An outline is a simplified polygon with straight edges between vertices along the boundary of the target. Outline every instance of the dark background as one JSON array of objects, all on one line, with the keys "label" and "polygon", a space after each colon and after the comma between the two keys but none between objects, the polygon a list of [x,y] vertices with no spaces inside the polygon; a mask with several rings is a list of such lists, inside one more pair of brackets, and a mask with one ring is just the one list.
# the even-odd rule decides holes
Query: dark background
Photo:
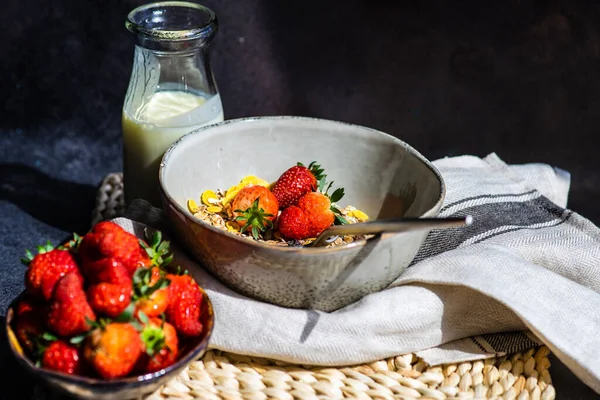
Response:
[{"label": "dark background", "polygon": [[[593,1],[424,1],[407,4],[373,0],[326,1],[204,0],[219,16],[220,28],[212,50],[213,67],[223,100],[226,118],[261,115],[303,115],[351,122],[379,129],[405,140],[430,159],[465,154],[484,156],[493,151],[508,163],[543,162],[562,168],[573,174],[569,207],[599,224],[600,174],[596,142],[600,120],[600,84],[598,73],[600,50],[600,6]],[[122,170],[120,112],[132,65],[133,39],[123,26],[127,11],[145,2],[129,0],[3,0],[0,16],[0,301],[0,315],[4,315],[8,301],[21,290],[24,270],[18,263],[23,250],[49,238],[54,244],[73,231],[86,232],[97,185],[106,174]],[[32,386],[11,361],[2,342],[0,360],[0,399],[30,398]],[[556,361],[551,370],[560,398],[589,398],[596,397]]]}]

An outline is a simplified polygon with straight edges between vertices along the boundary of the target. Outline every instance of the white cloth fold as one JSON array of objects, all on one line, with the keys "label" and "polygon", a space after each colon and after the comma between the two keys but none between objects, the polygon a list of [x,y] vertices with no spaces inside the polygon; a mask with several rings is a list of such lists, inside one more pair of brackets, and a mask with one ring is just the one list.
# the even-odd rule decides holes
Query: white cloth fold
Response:
[{"label": "white cloth fold", "polygon": [[[600,394],[600,230],[585,218],[565,208],[568,196],[569,174],[544,164],[506,165],[494,154],[483,159],[469,156],[440,159],[434,163],[444,177],[448,190],[441,216],[473,214],[475,224],[457,231],[432,231],[411,266],[388,289],[367,296],[354,304],[332,313],[282,308],[241,296],[219,282],[174,246],[176,261],[193,273],[208,293],[214,304],[216,320],[211,346],[222,350],[304,364],[329,365],[346,365],[372,361],[414,351],[430,364],[472,360],[525,349],[543,342],[585,383]],[[139,231],[140,226],[129,219],[119,218],[117,222],[130,231]],[[151,215],[133,211],[129,214],[144,223],[155,224]]]}]

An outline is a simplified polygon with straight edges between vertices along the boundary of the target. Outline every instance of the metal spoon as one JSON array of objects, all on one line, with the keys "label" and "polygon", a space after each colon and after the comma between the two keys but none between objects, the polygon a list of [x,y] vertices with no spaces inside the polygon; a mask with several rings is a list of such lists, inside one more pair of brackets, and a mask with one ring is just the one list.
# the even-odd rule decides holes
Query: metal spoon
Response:
[{"label": "metal spoon", "polygon": [[444,218],[401,218],[395,219],[379,220],[368,222],[332,226],[324,231],[312,242],[305,247],[317,247],[329,245],[333,240],[326,240],[332,237],[336,237],[342,235],[364,235],[384,233],[411,231],[429,229],[443,229],[467,226],[472,223],[472,216],[469,215],[464,217]]}]

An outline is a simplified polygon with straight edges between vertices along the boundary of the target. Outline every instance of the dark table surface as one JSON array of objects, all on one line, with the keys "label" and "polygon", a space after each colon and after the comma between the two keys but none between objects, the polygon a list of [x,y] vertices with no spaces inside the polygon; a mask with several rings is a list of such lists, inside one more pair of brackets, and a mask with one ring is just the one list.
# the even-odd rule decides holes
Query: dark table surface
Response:
[{"label": "dark table surface", "polygon": [[[219,16],[220,29],[213,47],[213,66],[227,118],[261,115],[303,115],[351,122],[379,129],[405,140],[431,159],[464,154],[483,156],[494,151],[508,163],[543,162],[565,169],[572,174],[569,207],[600,225],[600,170],[594,138],[600,125],[600,6],[594,1],[551,1],[509,0],[497,2],[431,0],[411,5],[373,0],[323,1],[205,0]],[[31,248],[48,239],[55,244],[73,232],[86,232],[98,182],[108,173],[122,170],[120,112],[132,65],[133,39],[123,26],[126,12],[144,2],[135,0],[5,0],[0,15],[0,102],[0,315],[4,315],[8,301],[22,290],[24,268],[18,263],[24,248]],[[0,399],[30,399],[33,385],[8,356],[3,336],[0,352]],[[560,399],[586,399],[599,397],[581,383],[556,359],[551,370]]]}]

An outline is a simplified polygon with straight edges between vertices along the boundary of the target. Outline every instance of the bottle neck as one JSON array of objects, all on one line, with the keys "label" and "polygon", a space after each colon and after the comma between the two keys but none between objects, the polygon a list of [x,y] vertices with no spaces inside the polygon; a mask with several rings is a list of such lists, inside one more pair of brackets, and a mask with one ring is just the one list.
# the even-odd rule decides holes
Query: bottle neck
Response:
[{"label": "bottle neck", "polygon": [[135,45],[147,50],[159,53],[171,53],[175,54],[180,53],[203,52],[207,52],[214,37],[216,30],[204,36],[192,39],[178,40],[158,38],[154,36],[149,36],[142,34],[137,34],[136,36]]},{"label": "bottle neck", "polygon": [[182,52],[202,50],[209,47],[218,29],[218,20],[213,11],[208,8],[195,3],[180,1],[162,1],[141,6],[129,12],[125,24],[127,29],[135,35],[137,45],[149,50],[164,52]]}]

